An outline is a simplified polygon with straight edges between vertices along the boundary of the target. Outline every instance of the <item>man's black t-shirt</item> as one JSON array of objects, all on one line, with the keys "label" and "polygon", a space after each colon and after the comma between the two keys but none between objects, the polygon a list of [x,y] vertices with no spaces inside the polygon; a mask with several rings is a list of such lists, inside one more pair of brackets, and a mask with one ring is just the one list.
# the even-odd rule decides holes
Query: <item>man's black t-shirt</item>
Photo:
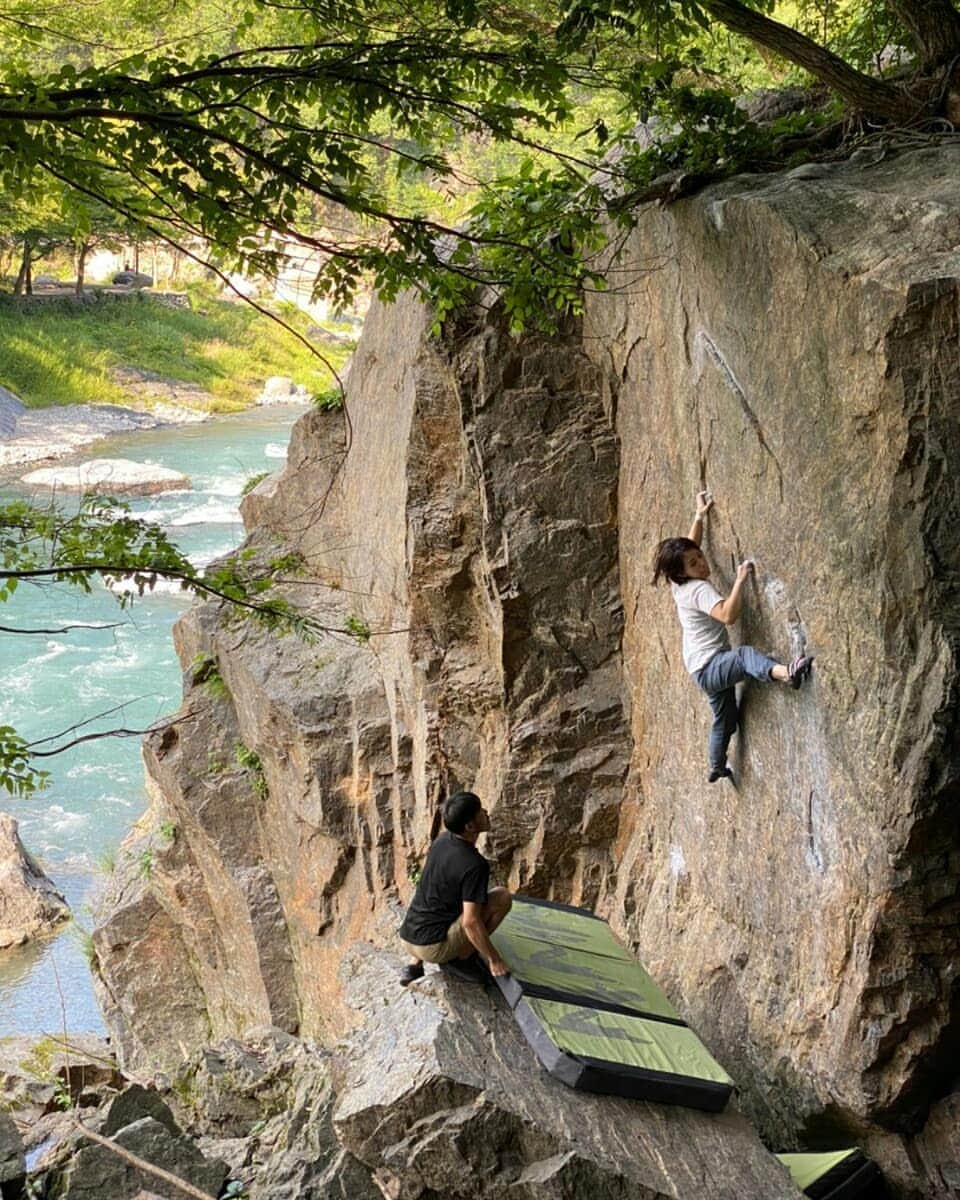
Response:
[{"label": "man's black t-shirt", "polygon": [[473,844],[447,831],[443,831],[432,844],[413,898],[399,933],[402,939],[416,946],[430,945],[443,941],[449,928],[462,913],[464,901],[481,904],[486,903],[489,877],[489,864]]}]

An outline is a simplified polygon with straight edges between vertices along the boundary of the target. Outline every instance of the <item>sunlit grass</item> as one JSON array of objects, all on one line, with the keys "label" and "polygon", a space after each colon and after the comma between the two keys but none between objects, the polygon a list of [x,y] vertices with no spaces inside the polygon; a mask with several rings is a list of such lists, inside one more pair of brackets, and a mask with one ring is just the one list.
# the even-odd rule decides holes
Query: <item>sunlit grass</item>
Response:
[{"label": "sunlit grass", "polygon": [[[67,302],[50,302],[19,308],[9,302],[0,306],[0,383],[18,395],[29,408],[82,403],[122,403],[130,398],[110,373],[116,367],[134,367],[200,386],[214,398],[211,407],[222,410],[252,405],[268,376],[286,375],[315,395],[333,383],[329,370],[309,348],[275,322],[245,305],[202,296],[189,311],[163,307],[146,297],[79,307]],[[347,358],[350,348],[322,346],[320,351],[337,367]],[[300,313],[284,310],[284,319],[301,333],[310,321]]]}]

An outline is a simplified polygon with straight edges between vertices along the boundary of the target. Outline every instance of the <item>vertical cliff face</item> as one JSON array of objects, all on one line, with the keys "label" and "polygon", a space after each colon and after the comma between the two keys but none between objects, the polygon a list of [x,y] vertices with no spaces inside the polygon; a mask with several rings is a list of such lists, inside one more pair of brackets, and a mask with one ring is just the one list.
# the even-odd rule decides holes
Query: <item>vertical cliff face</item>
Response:
[{"label": "vertical cliff face", "polygon": [[[752,1079],[751,1102],[766,1126],[786,1137],[814,1113],[907,1126],[950,1073],[957,1035],[958,861],[956,705],[960,378],[958,354],[958,215],[954,195],[955,155],[920,155],[873,166],[732,182],[687,204],[642,216],[620,263],[630,286],[591,305],[586,336],[616,395],[623,460],[620,485],[621,556],[626,623],[624,669],[633,715],[633,786],[620,818],[621,859],[610,902],[655,972],[663,977],[739,1078]],[[648,587],[650,550],[660,537],[687,531],[695,491],[705,486],[717,497],[705,542],[721,591],[732,584],[736,562],[749,555],[758,562],[739,636],[785,661],[800,651],[817,655],[813,684],[799,693],[754,684],[747,691],[734,763],[738,787],[704,783],[708,707],[682,668],[670,597]]]},{"label": "vertical cliff face", "polygon": [[[105,1003],[128,1062],[171,1065],[187,1042],[266,1021],[323,1038],[349,1022],[334,973],[347,945],[360,936],[388,943],[446,789],[472,785],[493,803],[490,853],[502,881],[535,894],[594,905],[618,925],[743,1088],[745,1103],[776,1142],[841,1126],[872,1142],[902,1182],[923,1178],[929,1196],[952,1154],[948,1099],[941,1100],[922,1137],[909,1140],[947,1086],[960,1028],[955,965],[960,959],[960,755],[956,743],[960,483],[959,154],[941,149],[785,176],[736,180],[666,210],[646,210],[583,322],[556,339],[509,340],[495,314],[478,312],[438,342],[427,337],[425,313],[410,300],[371,315],[351,373],[348,419],[313,412],[297,428],[286,472],[261,485],[245,502],[252,549],[265,562],[283,553],[288,593],[339,632],[312,646],[227,623],[208,605],[192,610],[177,633],[184,665],[212,655],[225,689],[187,669],[184,720],[146,748],[157,813],[177,835],[154,841],[151,876],[125,884],[96,936]],[[741,556],[758,560],[739,637],[784,659],[802,649],[818,656],[811,688],[749,687],[736,749],[737,786],[705,784],[706,701],[683,671],[672,599],[648,586],[651,549],[660,537],[686,531],[698,487],[717,497],[705,544],[722,591]],[[174,961],[167,980],[149,966],[165,942]]]}]

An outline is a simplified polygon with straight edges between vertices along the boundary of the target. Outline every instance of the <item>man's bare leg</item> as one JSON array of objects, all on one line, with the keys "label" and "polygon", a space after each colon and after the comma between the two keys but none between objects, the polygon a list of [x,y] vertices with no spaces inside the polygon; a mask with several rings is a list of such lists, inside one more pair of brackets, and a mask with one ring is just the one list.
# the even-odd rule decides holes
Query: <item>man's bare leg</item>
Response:
[{"label": "man's bare leg", "polygon": [[[482,907],[482,917],[485,928],[488,934],[493,933],[503,921],[511,909],[512,905],[512,896],[509,890],[503,887],[496,887],[488,891],[488,900]],[[458,958],[462,960],[470,958],[477,952],[471,944]]]}]

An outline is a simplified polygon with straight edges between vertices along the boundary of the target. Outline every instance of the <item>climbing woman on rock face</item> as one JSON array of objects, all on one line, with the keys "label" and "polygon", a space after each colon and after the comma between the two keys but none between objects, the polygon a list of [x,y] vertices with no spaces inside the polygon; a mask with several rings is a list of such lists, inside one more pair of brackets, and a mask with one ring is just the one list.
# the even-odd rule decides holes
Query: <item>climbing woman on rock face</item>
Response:
[{"label": "climbing woman on rock face", "polygon": [[726,627],[739,619],[743,601],[743,591],[754,566],[751,559],[740,564],[731,593],[724,599],[709,582],[710,567],[700,547],[705,517],[713,502],[708,492],[698,492],[695,517],[688,537],[665,538],[656,548],[652,583],[656,585],[662,576],[670,581],[683,633],[682,651],[685,667],[708,698],[714,718],[709,741],[709,783],[733,775],[726,759],[728,745],[739,723],[735,685],[750,677],[762,682],[780,681],[797,690],[809,676],[814,658],[800,655],[786,667],[748,645],[731,649]]}]

